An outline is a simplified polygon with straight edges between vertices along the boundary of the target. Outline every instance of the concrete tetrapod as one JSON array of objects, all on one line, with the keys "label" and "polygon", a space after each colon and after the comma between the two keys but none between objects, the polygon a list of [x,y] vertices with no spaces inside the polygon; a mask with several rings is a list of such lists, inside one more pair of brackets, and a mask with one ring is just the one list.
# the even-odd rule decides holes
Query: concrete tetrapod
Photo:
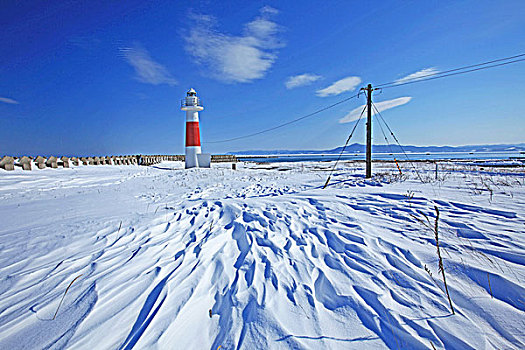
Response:
[{"label": "concrete tetrapod", "polygon": [[27,157],[28,156],[23,156],[23,157],[19,159],[18,164],[24,170],[32,170],[32,167],[31,158]]},{"label": "concrete tetrapod", "polygon": [[4,156],[0,161],[0,168],[2,168],[5,170],[9,171],[14,170],[14,158],[9,156]]},{"label": "concrete tetrapod", "polygon": [[63,155],[60,159],[61,163],[60,163],[63,167],[64,168],[69,168],[69,158],[64,156]]},{"label": "concrete tetrapod", "polygon": [[45,158],[41,156],[37,156],[34,161],[35,161],[35,163],[39,169],[44,169],[46,166],[45,161],[46,163],[46,159]]},{"label": "concrete tetrapod", "polygon": [[45,163],[47,167],[53,168],[57,168],[58,166],[57,161],[58,163],[58,161],[57,157],[53,156],[49,156],[51,157],[48,157]]}]

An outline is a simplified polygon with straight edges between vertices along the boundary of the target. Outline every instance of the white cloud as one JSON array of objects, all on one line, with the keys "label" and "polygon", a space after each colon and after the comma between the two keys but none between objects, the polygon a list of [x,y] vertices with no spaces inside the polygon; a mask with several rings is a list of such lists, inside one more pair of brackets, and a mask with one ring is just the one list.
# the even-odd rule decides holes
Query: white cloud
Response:
[{"label": "white cloud", "polygon": [[426,76],[435,74],[439,72],[436,68],[430,67],[432,68],[426,68],[416,72],[408,75],[395,81],[395,84],[401,84],[409,81],[418,80]]},{"label": "white cloud", "polygon": [[267,5],[260,9],[260,12],[261,14],[274,15],[278,14],[279,12],[278,10],[270,6]]},{"label": "white cloud", "polygon": [[176,85],[177,81],[173,78],[166,68],[162,65],[153,60],[147,50],[143,48],[140,45],[136,44],[132,47],[120,49],[128,63],[135,69],[136,79],[141,82],[156,85],[163,84]]},{"label": "white cloud", "polygon": [[10,104],[19,104],[19,102],[10,98],[4,97],[0,97],[0,102],[2,102]]},{"label": "white cloud", "polygon": [[291,89],[303,86],[309,85],[318,80],[322,78],[321,76],[313,74],[312,74],[307,73],[298,75],[294,76],[291,76],[286,80],[285,85],[287,89]]},{"label": "white cloud", "polygon": [[355,88],[362,82],[361,78],[353,76],[351,76],[340,80],[327,87],[323,89],[317,90],[316,94],[321,97],[325,97],[334,95],[338,95],[344,92],[355,90]]},{"label": "white cloud", "polygon": [[[402,97],[394,99],[380,102],[374,104],[379,112],[382,112],[389,109],[406,104],[413,98],[411,97]],[[339,120],[339,123],[348,123],[357,120],[361,114],[366,105],[361,106],[356,108],[349,112],[346,116]],[[372,107],[372,116],[376,114],[376,110]],[[363,116],[367,116],[367,110],[365,109]]]},{"label": "white cloud", "polygon": [[242,34],[238,36],[221,33],[216,29],[216,21],[214,17],[205,15],[192,15],[193,24],[189,30],[185,33],[186,51],[195,58],[196,62],[205,66],[214,78],[227,82],[247,82],[264,77],[277,58],[277,49],[285,45],[279,39],[280,26],[269,18],[279,12],[275,9],[265,5],[260,11],[260,15],[250,22],[245,24]]}]

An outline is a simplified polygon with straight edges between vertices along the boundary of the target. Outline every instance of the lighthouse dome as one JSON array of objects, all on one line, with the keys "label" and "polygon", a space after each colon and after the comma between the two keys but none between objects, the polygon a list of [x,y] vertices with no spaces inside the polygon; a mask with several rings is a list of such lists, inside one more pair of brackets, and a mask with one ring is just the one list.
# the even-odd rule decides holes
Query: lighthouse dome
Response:
[{"label": "lighthouse dome", "polygon": [[191,89],[187,92],[187,96],[196,96],[196,92],[193,88],[189,88]]}]

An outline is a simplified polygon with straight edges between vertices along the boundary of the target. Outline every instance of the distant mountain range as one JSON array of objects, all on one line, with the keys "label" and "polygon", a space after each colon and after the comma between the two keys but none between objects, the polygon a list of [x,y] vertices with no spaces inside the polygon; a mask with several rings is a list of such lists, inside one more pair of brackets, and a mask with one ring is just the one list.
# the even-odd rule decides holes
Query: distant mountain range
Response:
[{"label": "distant mountain range", "polygon": [[[482,152],[525,152],[525,142],[518,144],[477,145],[455,146],[414,146],[410,145],[402,146],[405,152],[416,153],[459,153]],[[228,154],[241,155],[266,155],[289,154],[339,154],[343,148],[342,146],[328,150],[255,150],[232,152]],[[402,153],[401,147],[397,145],[373,145],[372,150],[373,153]],[[356,143],[347,146],[344,153],[347,154],[366,153],[365,145]]]}]

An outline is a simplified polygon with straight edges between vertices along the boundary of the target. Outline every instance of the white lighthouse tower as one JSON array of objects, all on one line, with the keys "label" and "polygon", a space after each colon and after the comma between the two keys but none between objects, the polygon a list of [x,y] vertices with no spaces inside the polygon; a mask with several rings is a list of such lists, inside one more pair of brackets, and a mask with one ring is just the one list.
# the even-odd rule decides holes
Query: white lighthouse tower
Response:
[{"label": "white lighthouse tower", "polygon": [[186,127],[185,160],[185,169],[199,167],[210,168],[211,154],[201,154],[200,132],[199,127],[199,119],[198,112],[204,109],[200,100],[197,96],[195,91],[192,87],[187,93],[186,97],[181,102],[181,110],[186,111]]}]

